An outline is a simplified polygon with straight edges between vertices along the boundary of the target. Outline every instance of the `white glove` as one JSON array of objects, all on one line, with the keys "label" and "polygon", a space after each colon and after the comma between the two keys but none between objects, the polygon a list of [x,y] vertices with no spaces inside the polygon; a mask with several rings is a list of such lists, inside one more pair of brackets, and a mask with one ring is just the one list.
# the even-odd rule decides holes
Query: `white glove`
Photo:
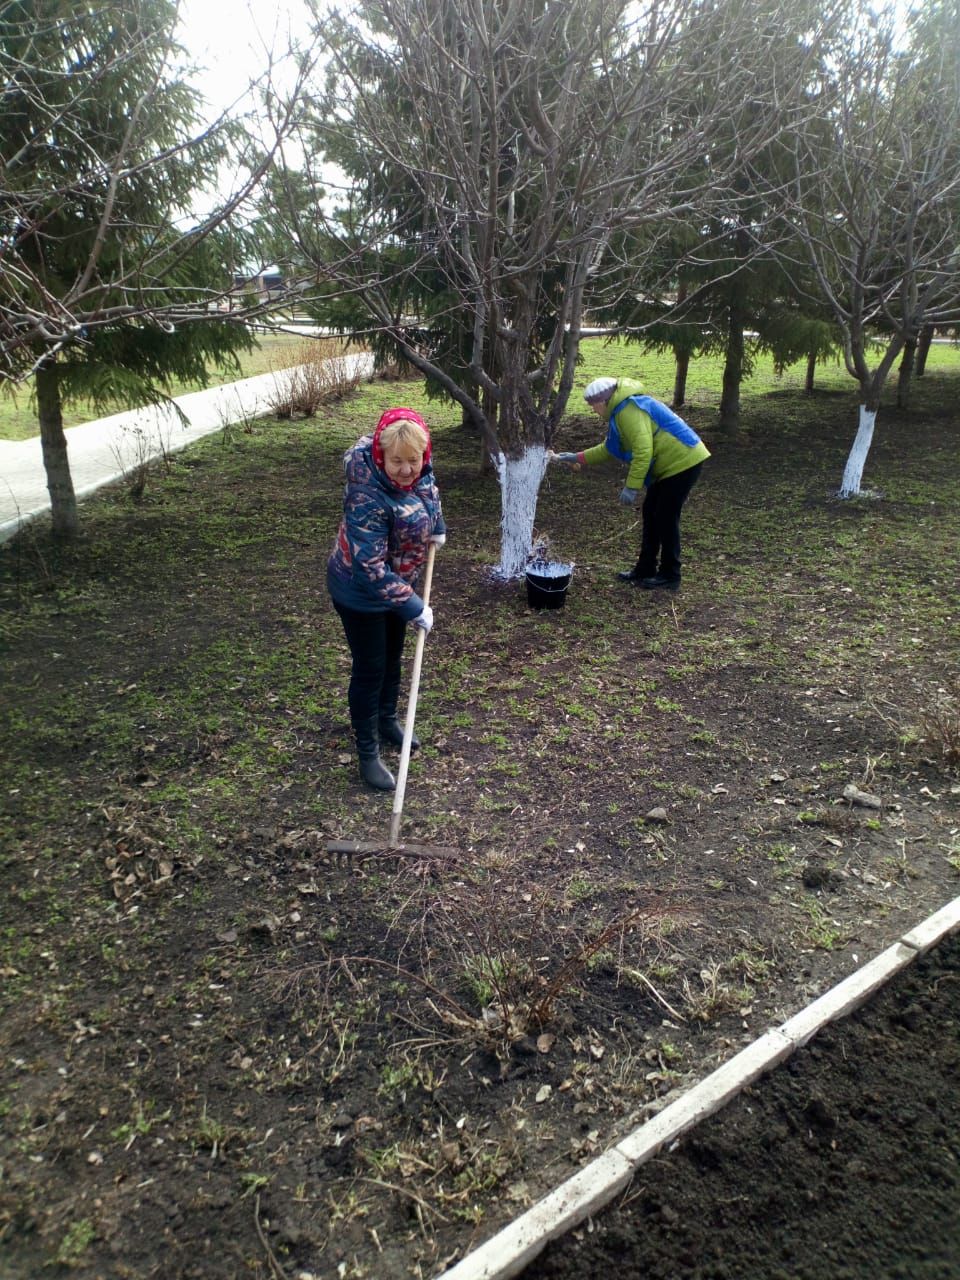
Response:
[{"label": "white glove", "polygon": [[446,542],[446,533],[435,533],[430,536],[429,541],[439,548],[444,546]]},{"label": "white glove", "polygon": [[638,490],[637,489],[625,486],[621,491],[619,498],[619,504],[633,506],[637,498]]},{"label": "white glove", "polygon": [[429,633],[433,625],[434,617],[432,608],[428,605],[425,605],[420,615],[412,619],[412,626],[422,629],[425,633]]}]

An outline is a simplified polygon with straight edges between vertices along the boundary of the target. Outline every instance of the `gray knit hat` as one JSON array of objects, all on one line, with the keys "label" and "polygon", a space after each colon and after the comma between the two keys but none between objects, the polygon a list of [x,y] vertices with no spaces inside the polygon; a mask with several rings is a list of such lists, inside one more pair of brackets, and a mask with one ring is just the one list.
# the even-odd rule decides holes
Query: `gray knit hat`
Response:
[{"label": "gray knit hat", "polygon": [[589,403],[600,400],[607,400],[617,385],[617,379],[608,376],[595,379],[587,386],[584,392],[584,399]]}]

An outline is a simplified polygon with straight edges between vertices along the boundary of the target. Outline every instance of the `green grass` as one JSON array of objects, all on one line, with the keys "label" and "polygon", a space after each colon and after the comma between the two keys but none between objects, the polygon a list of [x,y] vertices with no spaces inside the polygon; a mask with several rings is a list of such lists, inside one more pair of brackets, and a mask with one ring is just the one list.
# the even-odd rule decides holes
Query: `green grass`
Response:
[{"label": "green grass", "polygon": [[[286,367],[297,359],[305,339],[293,334],[258,335],[256,347],[249,352],[239,352],[240,373],[226,372],[210,369],[208,386],[213,387],[242,378],[252,377]],[[15,441],[30,439],[39,433],[32,379],[14,391],[7,386],[0,387],[0,440]],[[100,411],[87,401],[77,401],[64,409],[64,426],[71,427],[110,413],[122,411],[128,406],[121,404]],[[174,382],[169,390],[174,397],[202,389],[202,384]]]},{"label": "green grass", "polygon": [[[672,1085],[671,1070],[698,1072],[741,1034],[748,1001],[765,1020],[797,999],[797,972],[824,986],[849,969],[848,939],[869,955],[957,890],[956,781],[918,727],[957,664],[957,353],[941,346],[908,414],[884,407],[865,477],[886,499],[841,504],[834,495],[856,422],[855,393],[843,374],[809,398],[760,367],[745,390],[740,438],[716,433],[719,363],[704,361],[690,381],[691,419],[714,453],[683,520],[687,566],[683,590],[669,600],[623,587],[613,575],[636,552],[637,516],[618,507],[620,467],[547,473],[536,525],[577,568],[565,610],[533,612],[520,584],[489,581],[499,548],[499,494],[456,407],[428,401],[419,383],[369,383],[304,423],[261,419],[242,432],[211,436],[152,471],[137,501],[120,483],[83,501],[84,538],[63,546],[37,521],[0,555],[0,632],[6,680],[0,711],[0,879],[10,921],[0,931],[0,1106],[18,1143],[11,1166],[31,1227],[12,1234],[28,1275],[58,1264],[106,1274],[116,1256],[140,1257],[139,1219],[112,1213],[118,1170],[202,1230],[222,1256],[263,1257],[256,1196],[310,1232],[318,1214],[362,1213],[344,1197],[345,1166],[316,1160],[318,1139],[335,1151],[328,1123],[348,1104],[370,1176],[356,1185],[392,1256],[408,1256],[410,1219],[396,1214],[396,1188],[434,1224],[496,1215],[488,1169],[505,1147],[536,1177],[566,1160],[588,1109],[639,1105]],[[346,869],[323,859],[324,842],[386,833],[391,798],[363,792],[357,779],[346,700],[350,660],[322,575],[342,507],[342,452],[389,403],[408,403],[429,417],[450,540],[437,562],[432,632],[416,721],[425,748],[412,759],[402,834],[463,852],[431,876],[382,863]],[[638,374],[654,394],[670,395],[672,362],[591,339],[560,436],[581,448],[602,433],[579,393],[601,371]],[[208,1173],[251,1205],[239,1215],[196,1213]],[[838,802],[849,780],[902,805],[869,818]],[[822,890],[806,886],[805,868],[851,870]],[[54,1075],[67,1044],[84,1082]],[[685,1017],[661,1043],[664,1002]],[[629,1076],[617,1065],[621,1043],[638,1059]],[[530,1107],[541,1082],[554,1098]],[[506,1045],[516,1025],[532,1040]]]},{"label": "green grass", "polygon": [[[675,372],[675,358],[669,353],[645,352],[639,345],[625,343],[619,340],[609,343],[601,339],[590,339],[583,346],[590,353],[584,363],[584,374],[577,378],[571,409],[575,411],[581,402],[582,391],[589,381],[598,376],[628,376],[641,379],[648,393],[669,402],[673,391]],[[786,368],[779,378],[774,372],[772,358],[764,354],[756,360],[752,374],[742,384],[743,399],[749,399],[771,392],[803,391],[807,363],[802,360]],[[710,356],[691,360],[686,385],[687,406],[712,406],[718,403],[721,394],[723,362],[718,357]],[[848,393],[853,401],[857,386],[840,361],[836,360],[817,367],[815,378],[815,391]],[[960,372],[960,347],[954,344],[938,343],[931,346],[926,368],[928,374]],[[885,404],[895,396],[896,367],[887,382]]]},{"label": "green grass", "polygon": [[[577,379],[569,410],[575,413],[583,409],[582,390],[593,377],[608,375],[638,377],[649,393],[669,402],[674,383],[674,360],[672,354],[644,352],[640,346],[617,340],[587,339],[583,346],[582,373]],[[240,375],[210,369],[209,386],[267,373],[295,362],[305,340],[293,334],[259,335],[255,350],[240,355]],[[14,392],[7,390],[0,393],[0,440],[28,440],[39,433],[30,383]],[[742,393],[745,400],[771,392],[794,392],[803,388],[806,370],[804,360],[788,367],[779,377],[775,374],[771,357],[765,355],[756,360],[752,375],[743,382]],[[723,361],[710,355],[690,362],[686,395],[688,408],[714,406],[720,399]],[[853,401],[856,386],[838,360],[817,368],[815,385],[818,392],[847,393]],[[930,374],[960,372],[960,346],[941,343],[931,346],[926,368]],[[64,425],[70,427],[103,415],[87,403],[79,402],[64,410]],[[176,384],[170,388],[174,396],[201,389],[201,383]],[[896,373],[887,383],[886,401],[893,398]],[[126,406],[120,405],[103,412],[119,412]],[[436,412],[424,398],[425,411]]]}]

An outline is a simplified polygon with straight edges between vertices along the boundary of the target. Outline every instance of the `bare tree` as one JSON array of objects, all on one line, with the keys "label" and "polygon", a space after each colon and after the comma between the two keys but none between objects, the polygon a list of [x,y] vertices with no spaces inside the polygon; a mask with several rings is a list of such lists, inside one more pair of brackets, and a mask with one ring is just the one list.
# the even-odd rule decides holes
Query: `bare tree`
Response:
[{"label": "bare tree", "polygon": [[[317,34],[330,50],[331,83],[303,122],[300,149],[275,189],[275,216],[289,229],[292,254],[313,264],[342,313],[346,297],[367,316],[367,325],[459,405],[481,435],[499,476],[502,508],[501,577],[519,576],[529,558],[537,497],[551,443],[573,387],[585,308],[632,288],[636,266],[620,252],[638,233],[652,247],[678,212],[688,213],[709,194],[719,198],[737,157],[728,149],[728,168],[703,164],[712,140],[742,101],[744,31],[753,32],[753,55],[762,58],[765,35],[784,24],[779,7],[759,0],[720,3],[605,0],[364,0],[353,20],[317,18]],[[772,115],[758,108],[739,138],[748,155],[768,139]],[[353,185],[337,205],[324,165],[334,161],[346,171]],[[705,112],[702,86],[708,78],[715,87]],[[797,93],[796,84],[776,86],[783,96]]]},{"label": "bare tree", "polygon": [[913,18],[910,43],[904,44],[896,5],[850,28],[825,60],[818,92],[821,110],[796,137],[793,181],[786,221],[841,329],[846,369],[858,384],[860,398],[858,427],[838,492],[844,498],[859,494],[885,382],[899,354],[928,327],[953,323],[960,315],[960,12],[956,0],[924,7],[922,21]]}]

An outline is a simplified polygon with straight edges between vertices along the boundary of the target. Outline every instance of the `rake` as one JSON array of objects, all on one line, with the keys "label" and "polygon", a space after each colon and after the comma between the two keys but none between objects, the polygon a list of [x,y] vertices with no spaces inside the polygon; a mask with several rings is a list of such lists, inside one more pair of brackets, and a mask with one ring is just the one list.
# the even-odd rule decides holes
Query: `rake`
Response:
[{"label": "rake", "polygon": [[[418,628],[412,670],[402,744],[388,836],[386,841],[372,842],[336,840],[326,844],[326,850],[338,862],[351,862],[359,856],[406,857],[445,860],[460,858],[459,850],[449,847],[400,842],[400,827],[408,774],[419,689],[427,632]],[[436,544],[431,542],[428,549],[422,595],[425,607],[429,603],[436,549]]]}]

